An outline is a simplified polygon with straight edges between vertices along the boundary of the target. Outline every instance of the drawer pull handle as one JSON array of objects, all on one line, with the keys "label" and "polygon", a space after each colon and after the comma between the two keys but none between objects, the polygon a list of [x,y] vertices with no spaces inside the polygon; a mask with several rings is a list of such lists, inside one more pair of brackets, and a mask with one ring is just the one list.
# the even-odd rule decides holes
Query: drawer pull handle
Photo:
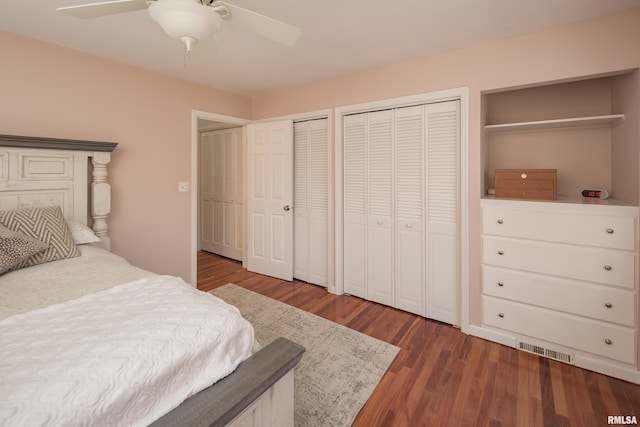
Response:
[{"label": "drawer pull handle", "polygon": [[499,312],[498,317],[503,318],[504,318],[504,313],[500,313]]},{"label": "drawer pull handle", "polygon": [[613,303],[607,302],[604,304],[606,308],[612,308],[613,305],[611,304]]},{"label": "drawer pull handle", "polygon": [[612,345],[612,340],[608,338],[605,338],[604,342],[608,345]]},{"label": "drawer pull handle", "polygon": [[503,224],[503,220],[502,219],[498,219],[497,222],[499,224]]},{"label": "drawer pull handle", "polygon": [[612,267],[609,265],[605,265],[604,268],[605,270],[610,271],[612,270]]},{"label": "drawer pull handle", "polygon": [[382,220],[378,220],[377,223],[379,225],[383,225],[383,221]]},{"label": "drawer pull handle", "polygon": [[407,223],[406,226],[406,228],[410,229],[412,228],[412,224],[411,223]]},{"label": "drawer pull handle", "polygon": [[497,252],[499,256],[500,255],[504,255],[504,251],[501,250]]},{"label": "drawer pull handle", "polygon": [[504,283],[503,282],[499,282],[496,284],[500,287],[503,287],[504,285]]},{"label": "drawer pull handle", "polygon": [[605,231],[609,234],[613,234],[614,232],[614,230],[610,228],[609,228]]}]

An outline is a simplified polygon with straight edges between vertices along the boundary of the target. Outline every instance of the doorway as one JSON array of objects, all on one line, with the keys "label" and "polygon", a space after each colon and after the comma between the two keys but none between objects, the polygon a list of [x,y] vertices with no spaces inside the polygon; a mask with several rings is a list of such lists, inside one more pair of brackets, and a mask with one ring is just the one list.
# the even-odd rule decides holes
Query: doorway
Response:
[{"label": "doorway", "polygon": [[[200,132],[210,130],[218,130],[241,127],[252,122],[246,119],[193,110],[192,115],[191,156],[191,178],[190,217],[191,225],[190,229],[191,241],[191,283],[194,287],[197,286],[197,255],[200,248],[200,210],[199,201],[200,189],[199,184],[200,166]],[[242,162],[244,170],[244,159]],[[243,143],[244,138],[239,142]]]},{"label": "doorway", "polygon": [[[309,236],[305,240],[306,244],[312,246],[313,251],[307,251],[305,259],[307,265],[306,276],[302,275],[304,280],[327,287],[330,292],[334,292],[332,247],[333,243],[333,218],[329,213],[333,211],[332,192],[333,180],[331,175],[332,142],[328,130],[332,128],[331,110],[324,110],[269,120],[293,120],[300,140],[302,133],[308,133],[309,153],[315,159],[308,164],[310,174],[308,185],[309,192],[317,196],[309,198],[308,215],[307,225]],[[197,260],[200,247],[200,209],[198,201],[200,192],[199,184],[200,166],[200,132],[243,127],[243,134],[241,140],[243,147],[242,153],[246,153],[246,130],[244,126],[252,122],[248,120],[199,111],[192,111],[192,167],[191,180],[192,184],[191,205],[191,283],[195,285],[197,281]],[[318,201],[323,201],[322,210],[326,212],[319,217],[317,211]],[[326,193],[318,192],[317,185],[327,186]],[[246,171],[246,158],[243,154],[242,169]],[[305,263],[298,262],[298,275],[304,270],[299,267]],[[243,209],[243,223],[246,223],[246,209]],[[243,253],[243,267],[246,268],[246,257]],[[299,240],[293,246],[303,246]],[[323,154],[319,157],[318,150]],[[318,163],[318,158],[324,158]],[[303,228],[298,224],[298,229]]]}]

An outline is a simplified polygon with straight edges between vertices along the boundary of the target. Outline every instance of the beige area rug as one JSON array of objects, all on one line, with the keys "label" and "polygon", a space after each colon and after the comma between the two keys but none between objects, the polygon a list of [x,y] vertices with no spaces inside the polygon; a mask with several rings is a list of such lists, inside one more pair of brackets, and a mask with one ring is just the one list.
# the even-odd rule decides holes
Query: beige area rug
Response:
[{"label": "beige area rug", "polygon": [[214,295],[239,308],[243,316],[253,324],[258,342],[263,346],[282,336],[304,346],[306,350],[294,373],[295,400],[295,426],[315,427],[324,426],[332,427],[349,426],[368,399],[398,352],[399,348],[302,310],[232,284],[227,284],[210,292]]}]

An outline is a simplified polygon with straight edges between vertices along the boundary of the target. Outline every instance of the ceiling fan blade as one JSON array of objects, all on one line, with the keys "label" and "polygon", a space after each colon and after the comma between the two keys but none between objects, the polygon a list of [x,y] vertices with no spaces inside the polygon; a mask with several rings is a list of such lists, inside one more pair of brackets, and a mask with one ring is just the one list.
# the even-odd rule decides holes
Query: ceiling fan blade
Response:
[{"label": "ceiling fan blade", "polygon": [[113,1],[98,3],[86,4],[75,6],[57,8],[56,10],[74,17],[84,19],[96,18],[113,14],[128,12],[147,8],[147,4],[146,0],[117,0]]},{"label": "ceiling fan blade", "polygon": [[302,33],[301,29],[297,27],[238,6],[221,1],[216,0],[213,4],[219,4],[225,6],[231,13],[231,21],[248,29],[262,36],[285,45],[290,46],[294,45]]}]

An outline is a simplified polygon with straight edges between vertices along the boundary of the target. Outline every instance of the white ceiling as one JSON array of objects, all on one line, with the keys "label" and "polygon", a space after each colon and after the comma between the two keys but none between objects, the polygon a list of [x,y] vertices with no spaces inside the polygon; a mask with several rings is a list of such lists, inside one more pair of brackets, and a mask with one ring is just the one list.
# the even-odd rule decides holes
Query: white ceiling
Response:
[{"label": "white ceiling", "polygon": [[12,32],[196,82],[248,96],[258,96],[274,91],[363,70],[555,26],[640,7],[640,0],[364,0],[232,0],[228,2],[298,26],[304,31],[295,47],[286,47],[234,26],[233,22],[225,22],[220,32],[215,36],[218,53],[209,52],[205,44],[194,47],[188,65],[184,67],[182,43],[171,39],[149,18],[146,9],[89,20],[81,20],[56,12],[56,8],[100,1],[94,0],[0,0],[0,28]]}]

